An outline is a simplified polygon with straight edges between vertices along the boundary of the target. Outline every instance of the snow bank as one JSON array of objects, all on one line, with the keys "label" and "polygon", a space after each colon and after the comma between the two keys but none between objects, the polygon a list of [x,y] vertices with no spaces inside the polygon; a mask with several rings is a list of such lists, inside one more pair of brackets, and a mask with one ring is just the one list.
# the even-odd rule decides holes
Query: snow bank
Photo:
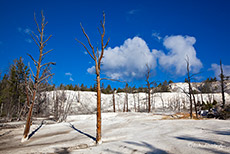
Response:
[{"label": "snow bank", "polygon": [[[70,114],[78,114],[95,113],[96,109],[96,92],[92,92],[74,91],[67,90],[63,91],[59,90],[60,91],[56,91],[46,92],[46,97],[49,108],[50,111],[54,112],[54,102],[56,98],[56,95],[60,95],[64,92],[66,96],[66,100],[65,100],[64,104],[71,103]],[[151,104],[153,112],[162,111],[172,111],[179,112],[185,110],[189,108],[189,100],[188,96],[184,93],[180,92],[165,92],[161,93],[155,93],[151,95]],[[128,108],[130,112],[139,111],[147,111],[148,106],[147,103],[147,93],[134,93],[132,94],[128,94]],[[213,102],[214,99],[218,102],[222,102],[222,98],[221,93],[215,93],[211,94],[195,94],[196,101],[202,102],[202,100],[205,102]],[[101,107],[103,112],[113,112],[113,94],[101,94],[102,102]],[[116,111],[121,112],[123,111],[124,105],[126,102],[126,93],[115,93],[115,103]],[[227,104],[230,102],[230,96],[226,93],[225,95]]]}]

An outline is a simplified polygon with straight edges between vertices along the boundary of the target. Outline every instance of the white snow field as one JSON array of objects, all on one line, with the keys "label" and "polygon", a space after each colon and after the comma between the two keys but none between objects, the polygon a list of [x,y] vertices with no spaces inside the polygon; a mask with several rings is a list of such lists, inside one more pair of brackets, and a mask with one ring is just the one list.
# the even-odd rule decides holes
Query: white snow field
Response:
[{"label": "white snow field", "polygon": [[[189,109],[189,100],[188,96],[179,90],[178,92],[170,92],[154,93],[151,97],[151,105],[153,112],[162,111],[170,111],[179,112],[185,109]],[[65,90],[64,92],[67,98],[64,104],[71,103],[69,114],[76,115],[76,114],[95,113],[96,109],[96,92],[92,92],[76,91]],[[138,110],[138,105],[141,111],[147,111],[147,93],[132,93],[134,94],[128,93],[128,105],[129,111],[133,112]],[[222,102],[222,97],[221,93],[214,93],[210,94],[195,94],[196,101],[202,102],[202,100],[205,102],[213,102],[214,99],[218,102]],[[102,104],[101,108],[103,112],[109,112],[113,111],[113,94],[101,94],[101,100]],[[52,112],[54,111],[54,102],[56,95],[61,95],[63,91],[61,90],[56,91],[46,92],[46,97],[48,106],[47,109]],[[115,93],[115,101],[116,111],[123,111],[124,104],[126,97],[126,93]],[[225,93],[226,104],[230,104],[230,97],[228,93]]]},{"label": "white snow field", "polygon": [[218,154],[223,154],[230,153],[230,120],[215,120],[217,119],[204,120],[174,119],[169,116],[155,115],[152,113],[138,113],[130,112],[126,113],[102,113],[102,139],[103,143],[99,145],[95,145],[96,119],[96,114],[84,115],[78,115],[68,116],[67,121],[62,123],[55,123],[47,120],[43,125],[39,127],[41,121],[35,121],[35,123],[32,127],[31,132],[35,131],[28,141],[21,143],[23,128],[20,122],[18,123],[7,123],[8,127],[9,128],[0,130],[0,153],[3,154],[46,153],[50,153],[97,154],[133,154],[156,153],[165,154],[163,153],[182,154],[207,154],[211,153]]}]

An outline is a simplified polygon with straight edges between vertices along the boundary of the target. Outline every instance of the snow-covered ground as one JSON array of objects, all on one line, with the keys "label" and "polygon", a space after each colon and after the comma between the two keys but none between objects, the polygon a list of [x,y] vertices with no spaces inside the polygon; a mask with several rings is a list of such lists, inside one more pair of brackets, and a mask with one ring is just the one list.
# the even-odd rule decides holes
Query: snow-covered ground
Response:
[{"label": "snow-covered ground", "polygon": [[[48,121],[37,130],[28,141],[21,143],[23,128],[19,122],[18,127],[14,128],[2,129],[0,131],[0,153],[4,154],[21,153],[71,153],[82,154],[109,153],[113,154],[150,153],[181,153],[192,154],[197,153],[201,154],[212,153],[230,153],[230,121],[216,120],[217,119],[205,120],[171,119],[170,116],[154,115],[151,113],[102,113],[102,138],[103,144],[95,146],[96,114],[88,115],[76,115],[67,117],[67,122],[49,124],[52,123]],[[33,131],[40,127],[37,121],[37,125],[33,125],[32,130]],[[15,126],[18,123],[11,123],[7,125]]]}]

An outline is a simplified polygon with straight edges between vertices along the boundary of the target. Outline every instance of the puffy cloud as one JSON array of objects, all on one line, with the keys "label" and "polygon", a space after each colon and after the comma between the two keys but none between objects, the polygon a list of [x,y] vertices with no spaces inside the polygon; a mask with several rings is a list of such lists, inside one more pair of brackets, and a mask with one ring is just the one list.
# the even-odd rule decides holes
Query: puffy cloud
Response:
[{"label": "puffy cloud", "polygon": [[72,81],[74,81],[73,77],[72,79],[72,74],[69,72],[65,73],[66,76],[69,76],[69,80]]},{"label": "puffy cloud", "polygon": [[87,72],[91,74],[95,74],[95,70],[96,72],[95,67],[96,66],[92,66],[92,67],[87,69]]},{"label": "puffy cloud", "polygon": [[[211,67],[210,71],[211,70],[213,70],[215,74],[216,77],[219,78],[220,72],[220,65],[216,64],[212,64]],[[230,76],[230,65],[222,65],[223,70],[223,74],[226,76]]]},{"label": "puffy cloud", "polygon": [[199,71],[203,66],[201,62],[197,57],[195,48],[192,46],[195,44],[196,40],[194,37],[177,35],[178,36],[175,36],[165,37],[163,44],[169,51],[167,54],[161,51],[153,50],[154,55],[158,58],[159,63],[162,67],[168,71],[175,73],[177,75],[182,76],[186,74],[186,63],[185,58],[189,57],[190,68],[191,72],[195,73],[199,72]]},{"label": "puffy cloud", "polygon": [[148,64],[153,70],[156,66],[156,60],[148,47],[146,43],[142,38],[138,37],[134,37],[133,39],[127,39],[124,43],[124,44],[119,47],[111,48],[106,49],[104,53],[104,57],[102,61],[103,65],[102,66],[102,72],[107,76],[114,79],[125,79],[140,78],[144,76],[146,71],[146,64]]}]

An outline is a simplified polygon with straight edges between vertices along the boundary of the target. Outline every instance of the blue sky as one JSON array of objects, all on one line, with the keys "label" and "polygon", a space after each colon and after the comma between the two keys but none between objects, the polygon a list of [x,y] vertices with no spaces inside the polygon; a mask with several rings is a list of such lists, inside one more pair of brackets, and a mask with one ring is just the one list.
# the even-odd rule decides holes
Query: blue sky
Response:
[{"label": "blue sky", "polygon": [[[185,63],[184,59],[188,55],[191,62],[191,68],[192,72],[204,72],[197,77],[201,80],[218,75],[218,68],[219,60],[221,59],[226,73],[230,73],[230,48],[229,44],[230,28],[230,1],[226,0],[166,0],[158,1],[154,0],[130,1],[109,0],[103,1],[96,1],[44,0],[45,1],[27,0],[16,1],[8,0],[0,0],[0,69],[4,74],[13,60],[22,56],[24,59],[25,63],[32,62],[25,53],[30,53],[36,58],[39,52],[29,34],[32,31],[36,32],[36,27],[33,17],[35,11],[38,21],[40,21],[40,11],[43,10],[48,24],[45,30],[46,36],[53,35],[49,41],[46,49],[55,49],[46,57],[45,61],[54,61],[58,64],[52,68],[55,75],[51,81],[57,85],[61,83],[68,84],[79,84],[83,83],[89,85],[94,84],[95,74],[90,74],[93,70],[93,61],[80,44],[75,41],[75,37],[87,44],[87,41],[81,31],[80,22],[82,23],[94,46],[95,47],[100,46],[100,40],[97,28],[102,20],[102,12],[105,11],[106,15],[106,38],[110,38],[109,45],[105,52],[104,63],[102,67],[102,76],[105,76],[127,81],[132,85],[140,86],[145,84],[144,78],[146,62],[151,66],[154,75],[151,79],[157,81],[172,80],[176,82],[184,81],[185,75]],[[108,81],[104,85],[110,84],[114,87],[121,86],[125,84]]]}]

